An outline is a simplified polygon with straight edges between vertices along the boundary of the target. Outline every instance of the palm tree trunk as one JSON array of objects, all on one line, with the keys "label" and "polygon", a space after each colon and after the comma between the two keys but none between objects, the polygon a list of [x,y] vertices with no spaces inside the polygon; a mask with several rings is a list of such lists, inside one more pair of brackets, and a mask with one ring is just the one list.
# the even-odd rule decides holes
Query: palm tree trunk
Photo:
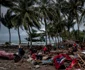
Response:
[{"label": "palm tree trunk", "polygon": [[57,46],[56,34],[54,38],[55,38],[55,46]]},{"label": "palm tree trunk", "polygon": [[68,26],[68,39],[70,39],[70,28]]},{"label": "palm tree trunk", "polygon": [[31,31],[29,26],[29,32],[30,44],[30,48],[32,48],[32,42]]},{"label": "palm tree trunk", "polygon": [[57,37],[58,41],[58,48],[60,48],[59,41],[59,36]]},{"label": "palm tree trunk", "polygon": [[56,35],[55,38],[55,46],[56,44],[57,41],[56,40]]},{"label": "palm tree trunk", "polygon": [[49,42],[50,45],[51,43],[50,36],[48,36]]},{"label": "palm tree trunk", "polygon": [[[26,29],[26,33],[29,34],[29,33]],[[29,39],[27,45],[28,43],[28,48],[29,46]]]},{"label": "palm tree trunk", "polygon": [[19,44],[21,44],[21,39],[19,27],[18,28],[18,32]]},{"label": "palm tree trunk", "polygon": [[73,25],[72,30],[73,28],[73,32],[72,37],[74,41],[76,39],[75,34],[74,30],[75,31],[74,26]]},{"label": "palm tree trunk", "polygon": [[79,22],[77,25],[78,29],[78,33],[77,38],[79,41]]},{"label": "palm tree trunk", "polygon": [[45,32],[46,40],[45,38],[46,44],[47,47],[47,26],[46,19],[44,17],[45,27]]},{"label": "palm tree trunk", "polygon": [[11,33],[10,29],[8,29],[9,31],[9,42],[11,45]]},{"label": "palm tree trunk", "polygon": [[55,37],[56,44],[57,42],[57,34],[55,34],[56,39]]}]

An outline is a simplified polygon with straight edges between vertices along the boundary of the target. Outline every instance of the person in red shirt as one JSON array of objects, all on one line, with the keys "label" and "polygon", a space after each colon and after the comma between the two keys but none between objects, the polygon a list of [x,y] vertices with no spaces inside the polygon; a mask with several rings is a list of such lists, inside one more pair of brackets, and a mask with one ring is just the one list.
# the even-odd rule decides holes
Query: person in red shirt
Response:
[{"label": "person in red shirt", "polygon": [[46,53],[48,49],[47,48],[45,45],[43,49],[44,53]]},{"label": "person in red shirt", "polygon": [[78,51],[78,47],[77,43],[74,43],[72,49],[73,47],[73,52],[74,52]]},{"label": "person in red shirt", "polygon": [[31,56],[33,60],[36,60],[36,53],[33,53]]}]

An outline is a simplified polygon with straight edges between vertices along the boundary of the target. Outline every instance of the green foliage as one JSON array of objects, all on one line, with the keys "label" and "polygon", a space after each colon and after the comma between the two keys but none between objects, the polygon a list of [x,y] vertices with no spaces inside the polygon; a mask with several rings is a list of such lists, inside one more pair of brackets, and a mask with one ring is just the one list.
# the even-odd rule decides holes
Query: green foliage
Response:
[{"label": "green foliage", "polygon": [[11,46],[10,45],[10,43],[9,42],[5,42],[5,47]]},{"label": "green foliage", "polygon": [[[42,33],[37,33],[37,31],[33,29],[32,30],[31,34],[30,34],[32,38],[32,42],[40,41],[44,41],[44,34]],[[29,37],[25,38],[27,41],[31,41],[30,40],[29,36],[30,38],[29,33],[28,34],[27,32],[28,36]]]},{"label": "green foliage", "polygon": [[[25,30],[29,29],[28,28],[28,26],[33,26],[39,29],[40,27],[40,25],[38,17],[37,18],[38,13],[35,13],[37,12],[33,10],[35,9],[33,6],[35,1],[29,0],[30,1],[26,0],[18,0],[18,2],[14,3],[17,5],[11,8],[14,12],[16,15],[14,18],[14,22],[15,20],[18,21],[19,20],[20,21],[22,22],[18,22],[22,25],[23,25]],[[20,19],[18,19],[18,18],[19,18]]]},{"label": "green foliage", "polygon": [[10,10],[8,10],[4,17],[1,18],[1,20],[2,24],[8,28],[9,29],[11,29],[13,26],[11,22],[12,16],[13,18],[12,11]]}]

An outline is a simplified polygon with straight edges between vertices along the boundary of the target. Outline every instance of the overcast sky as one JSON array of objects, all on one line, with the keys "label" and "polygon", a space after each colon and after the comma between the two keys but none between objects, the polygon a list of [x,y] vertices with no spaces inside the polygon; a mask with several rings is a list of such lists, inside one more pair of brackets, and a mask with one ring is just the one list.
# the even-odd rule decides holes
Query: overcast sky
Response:
[{"label": "overcast sky", "polygon": [[[8,39],[9,37],[8,29],[2,25],[1,24],[0,35],[0,43],[10,40]],[[18,37],[17,30],[16,31],[13,27],[13,29],[11,29],[11,34],[13,43],[15,41],[18,41]],[[26,32],[24,31],[26,30],[21,30],[20,28],[20,33],[21,35],[22,41],[25,41],[24,37],[25,39],[27,36]],[[1,11],[3,14],[4,15],[6,13],[7,9],[8,8],[2,7],[1,6]]]},{"label": "overcast sky", "polygon": [[[0,43],[2,43],[8,41],[9,41],[9,36],[8,29],[4,26],[1,24],[0,35]],[[15,31],[14,27],[12,30],[11,28],[11,33],[12,39],[11,37],[12,41],[13,42],[18,41],[18,34],[16,29]],[[20,28],[20,33],[22,40],[22,42],[26,42],[25,37],[26,39],[27,35],[25,31],[26,30],[21,30]],[[7,10],[8,9],[2,6],[1,9],[1,14],[2,12],[4,16],[5,14]],[[44,26],[42,26],[42,30],[45,30]]]},{"label": "overcast sky", "polygon": [[[8,41],[9,36],[8,29],[2,25],[1,24],[0,35],[0,43],[7,41]],[[12,38],[13,43],[14,41],[18,41],[18,37],[17,30],[13,29],[11,29],[11,32],[12,36],[11,34]],[[20,30],[20,34],[21,34],[22,41],[26,41],[24,38],[28,37],[27,36],[26,32],[24,31],[26,30],[22,31],[24,30]],[[8,8],[2,7],[1,6],[1,11],[3,14],[4,15],[6,13],[7,9]],[[80,31],[81,30],[85,29],[85,26],[84,28],[83,23],[80,27]],[[75,25],[75,29],[77,29],[77,25]],[[43,31],[44,29],[44,27],[42,26]]]}]

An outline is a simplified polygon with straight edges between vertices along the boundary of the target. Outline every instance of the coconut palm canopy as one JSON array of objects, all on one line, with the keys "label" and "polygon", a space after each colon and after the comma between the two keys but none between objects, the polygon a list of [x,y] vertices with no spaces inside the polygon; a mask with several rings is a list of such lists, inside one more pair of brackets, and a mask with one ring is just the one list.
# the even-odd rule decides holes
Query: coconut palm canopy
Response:
[{"label": "coconut palm canopy", "polygon": [[9,34],[9,43],[11,43],[11,34],[10,29],[14,28],[13,27],[13,23],[12,25],[11,20],[14,16],[13,14],[12,16],[12,11],[10,10],[8,10],[4,17],[1,17],[1,20],[0,20],[4,26],[8,28]]},{"label": "coconut palm canopy", "polygon": [[[43,33],[37,33],[37,31],[33,29],[32,30],[31,36],[32,38],[32,42],[40,41],[38,42],[43,41],[45,41],[44,37],[45,35],[44,31]],[[28,32],[28,38],[24,38],[28,41],[30,41],[29,34]]]},{"label": "coconut palm canopy", "polygon": [[[14,13],[14,15],[10,20],[9,24],[8,23],[5,24],[7,24],[6,27],[10,27],[8,26],[10,24],[12,26],[17,30],[18,30],[18,34],[19,38],[21,41],[19,29],[21,28],[22,29],[26,30],[27,36],[29,36],[25,38],[28,40],[30,40],[31,46],[32,44],[32,39],[36,37],[41,37],[42,34],[42,37],[45,36],[46,45],[48,44],[47,39],[48,41],[48,37],[50,42],[51,42],[50,39],[55,37],[55,42],[56,44],[56,39],[57,37],[59,43],[59,37],[63,38],[64,39],[80,39],[81,37],[79,27],[80,29],[79,25],[80,25],[82,20],[84,19],[85,11],[84,4],[85,6],[85,0],[10,0],[12,1],[8,0],[1,0],[0,3],[1,4],[0,7],[2,5],[9,8],[11,10],[10,14],[12,11],[11,17]],[[41,25],[44,25],[45,29],[44,33],[40,34],[36,34],[36,33],[39,29],[40,31]],[[75,33],[74,26],[77,22],[78,28],[76,35]],[[33,27],[34,28],[38,30],[35,32],[32,31]],[[19,40],[19,44],[20,43],[22,42],[20,41]],[[9,18],[8,15],[7,18]],[[6,21],[6,20],[8,19],[3,20]],[[4,24],[4,22],[1,23]],[[69,30],[72,29],[72,31]]]}]

